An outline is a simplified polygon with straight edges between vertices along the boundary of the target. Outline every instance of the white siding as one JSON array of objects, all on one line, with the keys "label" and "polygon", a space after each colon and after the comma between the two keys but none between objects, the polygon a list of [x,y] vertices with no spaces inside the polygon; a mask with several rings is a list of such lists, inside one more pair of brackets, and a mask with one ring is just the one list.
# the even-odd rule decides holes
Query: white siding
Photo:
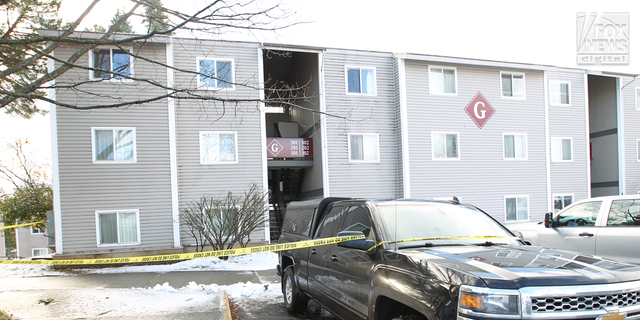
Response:
[{"label": "white siding", "polygon": [[640,163],[638,160],[638,155],[637,140],[640,139],[640,110],[636,109],[636,88],[640,87],[640,79],[633,82],[634,78],[630,77],[620,77],[620,87],[627,85],[622,91],[621,96],[622,100],[623,116],[624,144],[625,150],[624,154],[625,160],[625,176],[626,194],[637,194],[640,190]]}]

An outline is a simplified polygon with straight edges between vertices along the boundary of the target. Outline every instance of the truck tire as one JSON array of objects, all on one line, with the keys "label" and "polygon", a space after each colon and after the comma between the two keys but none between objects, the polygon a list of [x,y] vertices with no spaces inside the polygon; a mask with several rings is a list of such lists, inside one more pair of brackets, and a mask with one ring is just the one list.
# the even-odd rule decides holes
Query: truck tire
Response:
[{"label": "truck tire", "polygon": [[308,300],[302,298],[298,290],[293,271],[293,267],[286,268],[282,279],[283,287],[283,292],[285,307],[286,311],[290,314],[294,315],[305,311],[307,307]]}]

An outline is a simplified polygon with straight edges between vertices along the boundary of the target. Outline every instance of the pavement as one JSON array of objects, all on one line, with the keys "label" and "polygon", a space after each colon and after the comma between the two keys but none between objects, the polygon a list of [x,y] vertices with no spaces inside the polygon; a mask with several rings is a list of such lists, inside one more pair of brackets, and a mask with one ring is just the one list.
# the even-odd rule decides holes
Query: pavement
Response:
[{"label": "pavement", "polygon": [[[0,309],[20,319],[142,319],[195,319],[231,320],[228,300],[224,292],[203,295],[202,301],[188,301],[194,298],[186,295],[184,301],[179,301],[180,295],[174,293],[175,304],[184,305],[183,310],[163,312],[159,310],[151,310],[145,314],[144,307],[136,306],[136,314],[121,314],[126,305],[136,303],[120,296],[117,289],[147,288],[166,283],[173,288],[181,288],[192,282],[205,284],[232,285],[240,282],[267,283],[280,282],[280,278],[276,274],[274,269],[265,271],[210,271],[125,273],[109,274],[80,274],[68,276],[45,276],[18,278],[4,278],[0,283]],[[143,302],[155,297],[144,297]],[[49,299],[53,299],[51,303],[43,303]],[[94,292],[98,292],[96,297],[92,296]]]}]

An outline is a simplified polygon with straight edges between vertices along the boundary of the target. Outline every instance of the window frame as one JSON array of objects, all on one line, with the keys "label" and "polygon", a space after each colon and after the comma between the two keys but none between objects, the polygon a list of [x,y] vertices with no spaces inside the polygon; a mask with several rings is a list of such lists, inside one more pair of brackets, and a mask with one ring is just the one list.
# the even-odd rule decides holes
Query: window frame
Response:
[{"label": "window frame", "polygon": [[639,162],[640,162],[640,139],[636,139],[636,157],[637,157],[636,161]]},{"label": "window frame", "polygon": [[[38,229],[37,230],[33,224],[32,226],[31,224],[30,229],[32,235],[43,234],[45,233],[44,230]],[[36,232],[33,231],[36,230]]]},{"label": "window frame", "polygon": [[634,91],[635,95],[635,106],[636,110],[640,110],[640,86],[636,86]]},{"label": "window frame", "polygon": [[[551,151],[550,149],[551,157],[551,162],[557,163],[568,162],[573,162],[574,157],[573,152],[574,147],[573,149],[574,144],[573,143],[573,139],[570,137],[551,137],[551,141],[550,145]],[[569,140],[571,143],[571,153],[570,155],[571,159],[567,160],[562,159],[558,160],[554,160],[554,154],[553,149],[554,151],[553,144],[554,140],[561,140],[561,145],[563,140]],[[561,158],[564,158],[564,152],[561,156]]]},{"label": "window frame", "polygon": [[[461,159],[460,144],[460,134],[459,132],[447,131],[432,131],[431,134],[431,142],[432,160],[443,161],[452,161],[459,160]],[[455,134],[457,138],[456,143],[457,157],[447,157],[446,152],[446,135],[448,134]],[[445,136],[445,157],[443,158],[436,157],[435,151],[435,142],[434,144],[435,138],[433,137],[437,134],[444,134]]]},{"label": "window frame", "polygon": [[[238,153],[238,135],[237,131],[199,131],[198,135],[199,139],[199,158],[200,164],[205,165],[215,165],[234,164],[239,164]],[[221,134],[234,134],[234,161],[204,161],[203,154],[203,134],[217,134],[218,136]],[[218,149],[218,155],[220,154]]]},{"label": "window frame", "polygon": [[[525,73],[514,72],[500,71],[500,92],[501,98],[507,99],[511,99],[526,100],[526,82]],[[522,96],[514,96],[513,87],[513,76],[515,75],[521,75],[522,77],[522,86],[523,90],[522,92]],[[506,96],[504,95],[503,86],[503,75],[507,75],[507,74],[511,76],[512,89],[511,91],[512,95],[510,96]]]},{"label": "window frame", "polygon": [[[221,58],[215,57],[211,58],[203,57],[196,57],[196,70],[198,74],[196,75],[197,87],[200,90],[222,90],[235,91],[235,58]],[[216,73],[217,71],[217,65],[218,61],[223,62],[231,62],[231,81],[230,83],[231,87],[217,87],[219,86],[212,87],[205,83],[201,83],[200,66],[200,61],[214,61],[216,65]],[[216,84],[221,80],[216,80]]]},{"label": "window frame", "polygon": [[[571,88],[571,81],[555,80],[550,80],[549,83],[549,103],[550,105],[559,106],[571,106],[572,101]],[[554,102],[554,99],[552,94],[553,90],[552,89],[552,85],[563,85],[561,84],[566,84],[568,85],[567,89],[568,103],[565,103],[567,104],[561,102],[561,87],[558,87],[558,102]]]},{"label": "window frame", "polygon": [[[575,202],[575,198],[574,194],[564,194],[560,193],[562,194],[553,194],[552,197],[552,203],[553,213],[554,215],[559,212],[574,204]],[[563,203],[563,208],[561,209],[556,209],[555,206],[555,198],[557,197],[562,197]],[[571,197],[571,203],[568,205],[564,205],[564,197],[568,197],[567,196]]]},{"label": "window frame", "polygon": [[[377,72],[376,67],[357,66],[349,65],[344,65],[345,75],[345,93],[348,95],[373,96],[377,96]],[[363,86],[362,85],[363,81],[362,80],[362,74],[361,70],[373,70],[373,93],[363,93],[362,90]],[[360,92],[349,92],[349,70],[355,70],[355,69],[359,70]]]},{"label": "window frame", "polygon": [[[527,133],[519,133],[503,132],[502,136],[503,148],[503,160],[512,161],[521,161],[528,160],[528,137]],[[524,136],[524,151],[525,155],[523,158],[519,158],[515,156],[515,148],[514,151],[514,157],[509,159],[506,155],[506,141],[505,137],[508,135],[513,135],[514,137],[514,149],[515,147],[515,140],[516,142],[515,136]]]},{"label": "window frame", "polygon": [[[89,68],[95,69],[94,52],[97,50],[110,50],[110,72],[113,72],[113,50],[122,50],[121,48],[108,46],[106,47],[100,47],[89,50]],[[130,83],[135,81],[129,78],[117,79],[112,76],[108,79],[103,78],[95,77],[95,70],[89,70],[89,79],[93,81],[105,82],[114,83],[128,82]],[[129,77],[133,78],[135,75],[134,71],[135,69],[135,58],[130,54],[134,51],[132,47],[124,47],[125,51],[129,52]]]},{"label": "window frame", "polygon": [[[526,222],[530,221],[530,206],[529,195],[507,195],[509,196],[504,196],[504,202],[503,200],[504,208],[504,219],[505,223],[515,223]],[[524,198],[526,199],[527,209],[527,217],[525,221],[525,219],[521,220],[518,219],[518,213],[517,209],[518,205],[518,198]],[[514,220],[508,220],[507,203],[508,198],[509,199],[516,199],[516,219]]]},{"label": "window frame", "polygon": [[[91,138],[92,158],[92,162],[96,164],[112,164],[116,163],[120,164],[125,163],[137,163],[137,136],[136,127],[91,127]],[[107,130],[116,131],[131,130],[133,135],[133,158],[130,160],[115,160],[115,140],[114,143],[114,160],[96,160],[96,131],[109,131]]]},{"label": "window frame", "polygon": [[[98,247],[130,246],[139,245],[141,244],[141,235],[140,218],[139,209],[127,209],[123,210],[103,210],[95,211],[96,227],[96,242]],[[120,239],[119,220],[120,220],[119,213],[135,213],[136,221],[136,232],[137,242],[131,242],[119,243]],[[101,243],[100,214],[116,214],[116,229],[118,241],[117,243]]]},{"label": "window frame", "polygon": [[[380,163],[380,148],[379,133],[369,133],[349,132],[348,135],[348,156],[349,162],[358,163]],[[363,142],[364,144],[364,136],[374,136],[376,141],[376,160],[369,160],[365,159],[361,160],[357,160],[352,159],[351,136],[363,136]],[[365,146],[363,144],[363,149],[364,151]],[[364,153],[366,154],[366,150]]]},{"label": "window frame", "polygon": [[[32,255],[30,256],[33,257],[44,256],[49,254],[49,249],[47,248],[32,248],[31,251]],[[40,251],[45,250],[46,252],[45,254],[41,254],[37,255],[35,254],[35,250],[39,250]]]},{"label": "window frame", "polygon": [[[453,67],[434,65],[428,65],[428,72],[429,80],[428,79],[429,86],[429,94],[438,95],[458,96],[458,90],[457,67]],[[451,93],[441,92],[435,92],[434,87],[435,89],[433,76],[432,69],[441,69],[445,70],[445,69],[454,71],[454,84],[455,92]],[[443,81],[444,84],[444,78]],[[444,92],[444,87],[443,90]]]}]

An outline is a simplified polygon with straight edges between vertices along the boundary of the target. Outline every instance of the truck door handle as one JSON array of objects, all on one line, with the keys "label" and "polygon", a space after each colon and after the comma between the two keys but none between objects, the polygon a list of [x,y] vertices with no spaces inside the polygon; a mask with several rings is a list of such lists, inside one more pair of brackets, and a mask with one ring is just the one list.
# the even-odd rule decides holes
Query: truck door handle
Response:
[{"label": "truck door handle", "polygon": [[332,262],[337,262],[338,260],[337,256],[336,255],[332,255],[330,259],[331,259]]},{"label": "truck door handle", "polygon": [[316,249],[311,249],[311,254],[313,255],[317,254],[317,253]]},{"label": "truck door handle", "polygon": [[582,232],[584,233],[580,233],[579,236],[584,237],[590,237],[594,236],[594,234],[586,232]]}]

